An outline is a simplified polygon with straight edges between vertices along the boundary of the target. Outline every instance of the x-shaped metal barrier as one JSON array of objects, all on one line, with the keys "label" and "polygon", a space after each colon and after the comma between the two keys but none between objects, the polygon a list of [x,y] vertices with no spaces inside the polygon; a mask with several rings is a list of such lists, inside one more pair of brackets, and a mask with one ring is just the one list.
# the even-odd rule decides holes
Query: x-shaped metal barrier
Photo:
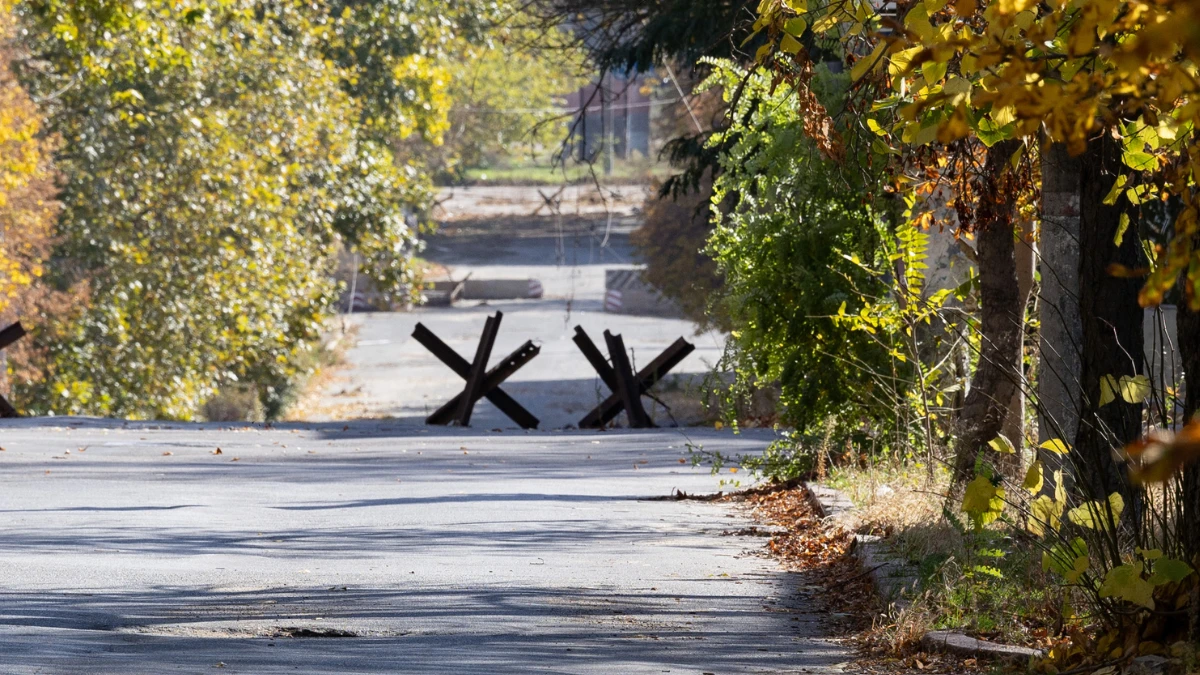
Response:
[{"label": "x-shaped metal barrier", "polygon": [[622,410],[626,410],[630,428],[649,428],[654,426],[641,402],[641,396],[646,393],[671,370],[695,350],[695,346],[682,338],[678,339],[650,363],[634,375],[622,338],[606,330],[604,336],[612,366],[581,327],[577,325],[573,340],[604,382],[613,393],[585,416],[577,425],[581,428],[602,428],[618,416]]},{"label": "x-shaped metal barrier", "polygon": [[[0,350],[7,348],[27,334],[19,321],[0,331]],[[14,418],[19,417],[18,411],[2,396],[0,396],[0,418]]]},{"label": "x-shaped metal barrier", "polygon": [[490,370],[486,370],[503,314],[498,312],[487,318],[473,362],[469,362],[419,322],[412,336],[452,370],[466,381],[463,391],[427,417],[426,423],[432,425],[448,425],[455,422],[460,426],[469,426],[475,403],[482,398],[486,398],[523,429],[538,428],[539,420],[499,387],[502,383],[540,353],[540,348],[531,341],[526,342]]}]

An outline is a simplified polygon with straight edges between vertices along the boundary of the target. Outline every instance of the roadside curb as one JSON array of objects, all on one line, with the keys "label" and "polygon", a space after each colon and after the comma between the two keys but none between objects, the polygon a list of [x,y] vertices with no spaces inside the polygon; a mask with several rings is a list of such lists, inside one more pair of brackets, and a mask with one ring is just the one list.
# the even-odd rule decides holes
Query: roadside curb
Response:
[{"label": "roadside curb", "polygon": [[[850,551],[867,571],[880,596],[898,609],[905,609],[910,603],[908,591],[915,591],[920,581],[913,566],[887,553],[880,537],[872,535],[855,535]],[[972,658],[981,657],[1013,663],[1027,663],[1030,659],[1046,657],[1043,650],[1007,645],[985,641],[952,631],[929,631],[921,638],[922,647],[930,651],[939,651]],[[853,503],[841,491],[805,482],[810,504],[824,519],[847,524],[854,511]]]},{"label": "roadside curb", "polygon": [[929,631],[922,638],[921,643],[924,648],[931,651],[940,651],[966,657],[984,657],[1019,664],[1027,663],[1031,659],[1041,659],[1046,655],[1043,650],[993,643],[950,631]]},{"label": "roadside curb", "polygon": [[[915,590],[919,580],[913,567],[890,555],[878,536],[855,534],[850,551],[868,572],[880,596],[898,609],[905,609],[910,603],[905,591]],[[812,505],[824,519],[840,523],[851,531],[853,527],[850,521],[855,509],[851,500],[838,490],[809,483],[805,483]]]}]

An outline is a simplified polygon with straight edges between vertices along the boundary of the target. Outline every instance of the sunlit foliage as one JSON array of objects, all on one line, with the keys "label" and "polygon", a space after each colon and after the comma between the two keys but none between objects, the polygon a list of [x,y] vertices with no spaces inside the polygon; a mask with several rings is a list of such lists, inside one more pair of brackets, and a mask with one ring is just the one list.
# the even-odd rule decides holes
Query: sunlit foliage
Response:
[{"label": "sunlit foliage", "polygon": [[451,74],[449,94],[453,102],[443,161],[445,170],[485,165],[491,158],[523,155],[543,160],[561,144],[573,118],[565,112],[565,95],[588,83],[591,75],[579,52],[555,32],[539,34],[521,26],[525,21],[519,18],[489,32],[484,41],[463,44],[460,58],[454,59],[447,66]]},{"label": "sunlit foliage", "polygon": [[[1200,115],[1200,85],[1195,76],[1200,44],[1194,29],[1197,19],[1195,4],[1186,1],[1102,0],[1038,3],[1023,0],[1000,0],[996,2],[925,0],[904,6],[899,16],[884,16],[867,0],[844,0],[812,6],[805,0],[768,0],[760,4],[758,28],[771,38],[757,53],[761,61],[806,62],[812,45],[832,43],[858,58],[851,74],[859,84],[876,86],[871,118],[885,143],[913,147],[974,137],[988,145],[1010,138],[1064,142],[1076,155],[1101,131],[1121,138],[1125,171],[1112,188],[1111,201],[1123,199],[1134,205],[1175,194],[1184,204],[1174,224],[1174,238],[1162,249],[1148,251],[1152,266],[1140,299],[1144,305],[1158,305],[1181,277],[1192,308],[1200,308],[1200,252],[1194,239],[1200,231],[1200,211],[1192,198],[1200,169],[1200,141],[1193,132]],[[1125,274],[1145,274],[1137,270],[1118,270]]]},{"label": "sunlit foliage", "polygon": [[36,106],[10,70],[16,53],[11,41],[16,31],[11,2],[0,2],[0,91],[0,328],[25,306],[30,288],[43,273],[56,210],[53,198],[54,178],[50,163],[50,144],[40,136],[42,121]]},{"label": "sunlit foliage", "polygon": [[436,140],[446,126],[445,76],[432,58],[454,27],[432,4],[273,2],[221,0],[76,3],[50,0],[22,4],[33,58],[24,73],[35,93],[48,99],[49,131],[62,139],[57,164],[66,177],[54,280],[63,287],[85,281],[91,285],[91,304],[80,318],[65,317],[54,328],[45,368],[49,378],[18,397],[34,412],[188,418],[220,386],[239,381],[257,385],[270,409],[319,330],[337,290],[329,275],[335,252],[342,243],[359,248],[381,282],[396,289],[406,281],[414,234],[409,217],[428,197],[420,165],[395,158],[392,146],[410,134]]},{"label": "sunlit foliage", "polygon": [[[802,430],[818,426],[831,415],[845,414],[856,422],[883,408],[872,405],[882,394],[873,390],[873,373],[889,369],[888,352],[867,334],[836,320],[839,310],[857,313],[868,304],[868,298],[886,292],[869,268],[887,268],[883,240],[888,236],[878,217],[832,163],[821,161],[814,144],[805,138],[804,123],[784,89],[772,93],[769,77],[752,76],[740,87],[744,73],[728,62],[717,62],[714,74],[703,87],[721,86],[730,102],[740,92],[731,115],[735,122],[711,140],[726,146],[713,190],[713,231],[708,249],[725,281],[719,302],[731,325],[731,352],[740,385],[780,381],[785,422]],[[827,79],[835,82],[840,78],[826,73]]]}]

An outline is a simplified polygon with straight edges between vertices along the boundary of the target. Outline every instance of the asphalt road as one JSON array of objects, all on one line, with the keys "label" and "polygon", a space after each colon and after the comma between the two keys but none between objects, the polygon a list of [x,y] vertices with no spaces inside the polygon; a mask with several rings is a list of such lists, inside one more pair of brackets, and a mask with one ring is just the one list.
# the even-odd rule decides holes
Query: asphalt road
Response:
[{"label": "asphalt road", "polygon": [[820,638],[821,627],[793,577],[759,554],[763,539],[730,534],[748,525],[746,513],[726,504],[646,500],[679,489],[692,493],[716,490],[716,478],[686,463],[688,442],[727,452],[758,452],[770,438],[764,433],[736,436],[711,430],[628,432],[479,432],[405,427],[392,421],[312,424],[271,429],[63,420],[0,421],[0,510],[4,522],[0,548],[0,673],[789,673],[834,671],[845,657],[839,648]]},{"label": "asphalt road", "polygon": [[[572,426],[610,393],[572,341],[576,325],[582,326],[604,352],[604,330],[622,335],[635,368],[648,363],[681,336],[694,344],[697,350],[671,372],[687,376],[679,387],[693,390],[680,397],[686,410],[668,410],[646,398],[645,404],[657,424],[687,423],[704,414],[698,402],[704,380],[723,355],[725,337],[716,331],[700,332],[692,321],[666,317],[613,314],[604,311],[605,270],[632,268],[637,255],[629,242],[630,219],[634,219],[647,188],[624,185],[607,194],[615,217],[622,220],[608,231],[604,218],[574,222],[572,228],[556,230],[557,220],[544,212],[533,215],[542,201],[537,188],[495,187],[447,190],[441,195],[449,218],[441,232],[427,239],[426,259],[445,266],[453,279],[538,279],[546,294],[539,300],[464,301],[452,308],[420,308],[413,312],[357,314],[344,320],[357,331],[344,366],[304,411],[303,419],[316,420],[391,418],[398,424],[422,426],[426,416],[462,390],[464,382],[411,337],[415,324],[422,322],[467,360],[472,361],[486,317],[500,310],[505,314],[490,363],[494,364],[529,339],[540,345],[541,354],[514,375],[503,389],[541,420],[541,429],[559,429]],[[605,208],[589,187],[568,188],[565,210],[595,217]],[[517,427],[485,399],[476,406],[472,426],[482,429]]]},{"label": "asphalt road", "polygon": [[424,259],[448,268],[450,278],[461,279],[470,273],[473,279],[539,279],[548,299],[572,302],[580,311],[600,311],[605,291],[605,269],[631,269],[639,262],[635,248],[630,244],[630,233],[641,223],[640,208],[650,189],[643,186],[620,186],[606,190],[607,208],[591,186],[565,187],[561,205],[565,218],[558,218],[545,208],[539,192],[553,195],[555,188],[510,187],[445,188],[439,195],[441,223],[437,232],[425,238]]}]

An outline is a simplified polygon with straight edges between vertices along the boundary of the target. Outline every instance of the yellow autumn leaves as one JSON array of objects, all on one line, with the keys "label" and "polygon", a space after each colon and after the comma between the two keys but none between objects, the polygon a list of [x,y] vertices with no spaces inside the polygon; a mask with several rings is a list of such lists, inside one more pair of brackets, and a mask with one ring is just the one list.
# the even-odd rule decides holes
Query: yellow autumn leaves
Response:
[{"label": "yellow autumn leaves", "polygon": [[[994,2],[927,0],[909,5],[901,17],[861,0],[836,0],[822,5],[763,0],[755,30],[769,39],[758,51],[759,62],[784,71],[808,58],[800,46],[806,30],[824,42],[840,44],[858,90],[874,99],[869,108],[882,132],[876,150],[901,157],[906,149],[973,138],[989,146],[1005,139],[1024,139],[1035,145],[1047,140],[1065,143],[1074,155],[1083,152],[1089,139],[1102,130],[1118,136],[1131,148],[1124,159],[1129,172],[1165,189],[1155,197],[1177,196],[1182,202],[1169,245],[1154,253],[1139,301],[1145,306],[1159,305],[1181,277],[1192,309],[1200,311],[1200,252],[1195,245],[1200,209],[1189,188],[1200,181],[1200,144],[1193,131],[1200,118],[1200,34],[1192,29],[1200,20],[1200,6],[1186,0],[1049,0],[998,0]],[[1146,129],[1163,131],[1149,147],[1141,143]],[[1127,195],[1134,206],[1152,195]],[[796,81],[805,87],[803,66]]]},{"label": "yellow autumn leaves", "polygon": [[[1094,565],[1083,537],[1065,538],[1062,534],[1064,511],[1066,522],[1086,530],[1110,532],[1117,527],[1126,508],[1125,500],[1120,493],[1111,493],[1106,500],[1089,500],[1069,509],[1062,471],[1054,471],[1054,495],[1040,494],[1045,484],[1043,462],[1037,461],[1027,471],[1022,487],[1036,497],[1029,501],[1025,527],[1030,533],[1048,542],[1042,557],[1043,569],[1057,573],[1069,584],[1082,584]],[[1113,566],[1103,573],[1103,580],[1094,575],[1085,581],[1103,598],[1112,598],[1150,609],[1155,609],[1154,593],[1156,588],[1184,580],[1195,571],[1186,562],[1164,557],[1161,549],[1145,550],[1138,548],[1135,559]],[[984,474],[969,483],[961,506],[978,531],[997,520],[1003,513],[1005,506],[1005,489]],[[1039,446],[1049,452],[1065,456],[1069,446],[1055,438]],[[1014,451],[1010,442],[996,440],[989,445],[1002,454]]]},{"label": "yellow autumn leaves", "polygon": [[53,187],[53,174],[49,164],[50,147],[39,137],[41,119],[37,108],[10,69],[14,55],[10,41],[15,29],[10,0],[0,0],[0,39],[4,44],[0,49],[0,319],[11,319],[10,312],[26,291],[43,272],[42,263],[45,257],[55,210],[52,199]]},{"label": "yellow autumn leaves", "polygon": [[[1039,459],[1028,468],[1021,487],[1031,494],[1026,528],[1036,536],[1044,536],[1048,530],[1056,531],[1061,527],[1065,511],[1067,521],[1084,528],[1096,530],[1111,530],[1119,520],[1125,508],[1124,498],[1118,493],[1111,494],[1106,501],[1087,501],[1067,511],[1068,501],[1061,469],[1054,472],[1052,483],[1054,490],[1053,495],[1041,494],[1045,485],[1044,464]],[[994,521],[1003,513],[1005,492],[1003,486],[982,474],[968,484],[962,507],[979,530]],[[1052,439],[1041,444],[1040,449],[1059,455],[1066,455],[1070,449],[1062,440]],[[1009,440],[1001,436],[989,443],[990,447],[998,452],[1008,454],[1016,451]]]}]

